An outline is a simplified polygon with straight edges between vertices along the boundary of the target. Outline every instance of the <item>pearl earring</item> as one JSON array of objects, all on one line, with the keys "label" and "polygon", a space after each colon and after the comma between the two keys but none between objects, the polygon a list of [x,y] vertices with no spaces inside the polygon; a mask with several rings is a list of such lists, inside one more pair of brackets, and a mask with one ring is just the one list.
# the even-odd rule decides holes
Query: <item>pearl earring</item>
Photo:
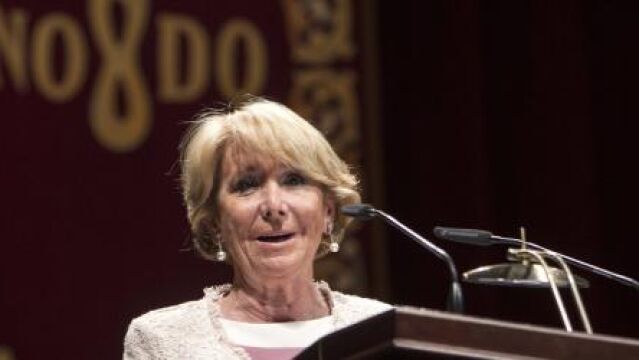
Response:
[{"label": "pearl earring", "polygon": [[227,254],[222,245],[221,235],[218,232],[216,235],[218,249],[215,255],[215,259],[219,262],[224,262],[227,258]]},{"label": "pearl earring", "polygon": [[333,253],[335,253],[339,252],[340,246],[338,242],[336,241],[335,237],[331,235],[331,241],[329,247],[329,251]]},{"label": "pearl earring", "polygon": [[331,253],[335,253],[339,252],[340,246],[335,235],[333,233],[333,224],[331,221],[327,226],[327,234],[330,238],[329,250]]}]

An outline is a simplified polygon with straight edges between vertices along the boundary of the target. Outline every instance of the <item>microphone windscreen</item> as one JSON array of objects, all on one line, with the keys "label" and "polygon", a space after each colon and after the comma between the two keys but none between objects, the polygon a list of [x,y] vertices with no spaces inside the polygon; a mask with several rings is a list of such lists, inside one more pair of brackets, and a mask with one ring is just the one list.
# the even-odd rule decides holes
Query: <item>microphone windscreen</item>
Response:
[{"label": "microphone windscreen", "polygon": [[468,244],[485,246],[493,244],[492,235],[490,232],[483,230],[442,227],[438,226],[434,228],[433,233],[439,238]]},{"label": "microphone windscreen", "polygon": [[361,204],[356,204],[346,205],[341,207],[341,211],[344,215],[356,218],[365,220],[373,218],[376,215],[375,210],[372,206],[368,204],[364,204],[360,203]]}]

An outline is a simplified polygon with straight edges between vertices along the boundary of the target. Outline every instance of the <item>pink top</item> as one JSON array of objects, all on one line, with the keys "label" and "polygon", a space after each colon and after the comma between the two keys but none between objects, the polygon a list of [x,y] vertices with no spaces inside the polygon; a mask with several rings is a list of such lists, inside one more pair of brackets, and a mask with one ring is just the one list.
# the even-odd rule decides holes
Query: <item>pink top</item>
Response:
[{"label": "pink top", "polygon": [[305,349],[303,348],[284,347],[282,348],[266,348],[258,347],[240,346],[244,348],[251,358],[255,360],[274,360],[293,359],[297,355]]}]

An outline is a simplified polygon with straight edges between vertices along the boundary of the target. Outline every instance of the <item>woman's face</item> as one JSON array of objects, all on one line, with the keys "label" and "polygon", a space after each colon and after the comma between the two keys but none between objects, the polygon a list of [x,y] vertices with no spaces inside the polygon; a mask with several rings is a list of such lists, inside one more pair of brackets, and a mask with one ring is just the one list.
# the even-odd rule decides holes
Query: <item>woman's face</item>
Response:
[{"label": "woman's face", "polygon": [[313,277],[313,261],[323,234],[331,222],[334,211],[334,203],[327,199],[319,186],[303,176],[300,172],[275,161],[270,157],[231,151],[227,151],[222,163],[218,202],[220,218],[219,223],[223,244],[226,250],[231,253],[236,274],[246,279],[259,280],[266,277],[277,278],[299,275]]}]

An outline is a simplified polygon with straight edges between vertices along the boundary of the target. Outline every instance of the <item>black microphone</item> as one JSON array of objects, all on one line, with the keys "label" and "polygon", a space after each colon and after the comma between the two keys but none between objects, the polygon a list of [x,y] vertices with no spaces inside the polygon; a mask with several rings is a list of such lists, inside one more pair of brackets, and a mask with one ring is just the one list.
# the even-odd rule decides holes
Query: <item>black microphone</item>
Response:
[{"label": "black microphone", "polygon": [[458,313],[463,313],[463,296],[461,286],[458,279],[458,274],[453,261],[449,254],[412,230],[400,222],[390,215],[367,204],[355,204],[351,205],[346,205],[341,208],[341,211],[344,215],[363,220],[368,220],[377,216],[381,218],[386,222],[397,229],[441,259],[447,264],[451,275],[451,286],[447,302],[447,306],[448,310]]},{"label": "black microphone", "polygon": [[346,205],[341,208],[341,212],[345,215],[361,220],[367,220],[371,219],[376,216],[375,209],[371,205],[367,204],[363,204],[359,203],[361,204],[356,204]]},{"label": "black microphone", "polygon": [[487,231],[471,229],[455,228],[435,226],[433,232],[437,238],[475,245],[487,246],[495,244],[496,242],[492,240],[493,234]]},{"label": "black microphone", "polygon": [[[436,237],[447,240],[469,244],[484,246],[496,244],[509,245],[521,245],[525,242],[515,238],[496,236],[489,232],[482,230],[442,227],[436,226],[433,231]],[[527,241],[525,241],[526,246],[538,250],[558,255],[568,263],[580,268],[610,279],[622,284],[633,288],[639,291],[639,282],[631,278],[599,267],[557,252],[546,248],[540,245]]]}]

